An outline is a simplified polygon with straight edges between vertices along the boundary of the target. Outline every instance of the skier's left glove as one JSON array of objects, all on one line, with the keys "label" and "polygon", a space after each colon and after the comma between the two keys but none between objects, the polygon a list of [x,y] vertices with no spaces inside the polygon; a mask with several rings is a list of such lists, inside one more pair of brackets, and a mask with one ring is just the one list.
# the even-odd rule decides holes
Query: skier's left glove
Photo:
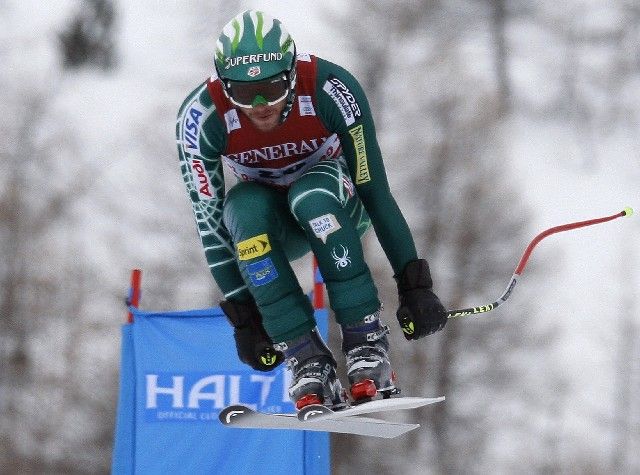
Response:
[{"label": "skier's left glove", "polygon": [[260,371],[270,371],[277,367],[284,359],[283,353],[275,350],[272,341],[267,334],[262,324],[262,318],[254,300],[252,300],[248,302],[224,301],[220,302],[220,306],[234,328],[234,337],[239,359],[253,368]]},{"label": "skier's left glove", "polygon": [[447,321],[446,311],[439,299],[432,290],[433,283],[427,261],[422,258],[409,262],[399,276],[394,276],[397,281],[400,305],[396,315],[406,340],[416,340],[443,329]]}]

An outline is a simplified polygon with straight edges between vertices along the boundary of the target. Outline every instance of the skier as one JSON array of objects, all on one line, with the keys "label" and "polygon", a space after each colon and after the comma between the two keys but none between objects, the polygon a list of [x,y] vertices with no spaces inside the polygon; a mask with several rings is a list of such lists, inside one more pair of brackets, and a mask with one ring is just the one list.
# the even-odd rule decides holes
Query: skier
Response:
[{"label": "skier", "polygon": [[[312,251],[316,257],[336,320],[341,326],[350,394],[355,401],[399,392],[389,358],[388,326],[381,321],[381,304],[359,240],[372,224],[397,281],[400,305],[396,315],[407,340],[415,340],[442,329],[446,322],[445,309],[432,289],[433,285],[427,260],[418,259],[413,238],[389,188],[369,105],[360,85],[351,74],[338,65],[309,54],[297,54],[294,41],[281,22],[260,11],[249,10],[236,16],[224,27],[216,45],[215,74],[190,93],[179,110],[176,131],[182,174],[191,200],[208,265],[225,298],[220,305],[233,327],[238,357],[256,370],[270,371],[284,360],[293,373],[289,393],[298,410],[310,404],[342,405],[345,401],[336,372],[337,361],[318,333],[311,304],[299,284],[289,262]],[[238,180],[225,194],[223,161]]]}]

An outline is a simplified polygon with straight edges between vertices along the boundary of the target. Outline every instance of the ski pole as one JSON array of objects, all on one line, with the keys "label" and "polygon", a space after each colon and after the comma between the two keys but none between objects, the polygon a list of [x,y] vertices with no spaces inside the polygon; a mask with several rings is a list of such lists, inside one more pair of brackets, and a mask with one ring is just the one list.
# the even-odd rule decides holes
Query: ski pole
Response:
[{"label": "ski pole", "polygon": [[623,211],[610,216],[556,226],[548,229],[539,234],[530,242],[520,260],[503,294],[494,302],[479,306],[461,309],[446,311],[448,319],[471,315],[486,313],[493,310],[506,301],[513,291],[516,285],[518,277],[522,274],[526,266],[528,260],[533,250],[539,242],[550,235],[579,228],[606,222],[625,216],[631,216],[634,210],[630,207],[626,207]]}]

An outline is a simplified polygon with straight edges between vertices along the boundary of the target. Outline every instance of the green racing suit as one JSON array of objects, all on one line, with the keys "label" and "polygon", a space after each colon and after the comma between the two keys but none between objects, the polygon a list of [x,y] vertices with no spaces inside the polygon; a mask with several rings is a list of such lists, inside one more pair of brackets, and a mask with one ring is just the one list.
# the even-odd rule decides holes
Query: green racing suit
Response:
[{"label": "green racing suit", "polygon": [[[297,80],[294,99],[288,117],[272,132],[261,132],[227,99],[216,76],[203,82],[188,95],[178,113],[176,132],[181,171],[191,201],[209,269],[227,300],[245,301],[253,297],[258,305],[266,331],[275,342],[296,338],[314,327],[313,311],[289,263],[312,250],[327,287],[330,305],[339,323],[348,324],[376,311],[380,306],[375,285],[365,260],[360,239],[371,223],[395,275],[400,274],[408,262],[417,259],[415,245],[406,221],[391,194],[368,101],[358,81],[342,67],[312,55],[299,54],[296,63]],[[224,163],[237,178],[237,182],[225,190]]]}]

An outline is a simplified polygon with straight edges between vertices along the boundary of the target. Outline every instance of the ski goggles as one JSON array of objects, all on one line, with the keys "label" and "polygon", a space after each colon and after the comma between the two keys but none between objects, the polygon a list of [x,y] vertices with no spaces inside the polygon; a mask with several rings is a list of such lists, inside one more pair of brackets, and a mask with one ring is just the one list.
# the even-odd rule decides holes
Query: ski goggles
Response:
[{"label": "ski goggles", "polygon": [[232,103],[240,107],[247,108],[251,108],[260,105],[264,105],[271,106],[281,101],[288,95],[290,82],[285,73],[259,81],[241,81],[225,80],[226,90]]}]

